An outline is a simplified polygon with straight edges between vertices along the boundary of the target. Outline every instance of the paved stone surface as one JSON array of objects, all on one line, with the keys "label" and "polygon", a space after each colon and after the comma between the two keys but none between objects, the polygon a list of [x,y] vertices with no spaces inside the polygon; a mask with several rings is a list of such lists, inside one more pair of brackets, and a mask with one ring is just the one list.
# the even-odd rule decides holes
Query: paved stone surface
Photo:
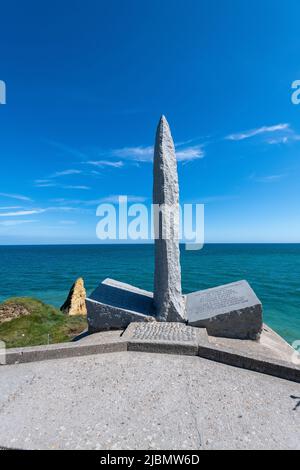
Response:
[{"label": "paved stone surface", "polygon": [[209,342],[213,345],[233,349],[239,352],[241,355],[251,353],[258,355],[267,359],[285,361],[291,364],[295,351],[287,342],[269,327],[268,325],[264,324],[262,333],[260,337],[259,341],[245,340],[226,338],[221,338],[209,336]]},{"label": "paved stone surface", "polygon": [[181,289],[181,275],[179,245],[179,192],[177,168],[177,164],[174,145],[167,119],[162,115],[157,128],[154,155],[153,178],[153,204],[161,210],[161,217],[154,217],[155,249],[154,297],[154,303],[157,310],[157,317],[163,321],[182,321],[185,317],[185,305]]},{"label": "paved stone surface", "polygon": [[196,328],[177,323],[154,322],[149,325],[145,323],[131,323],[125,332],[121,330],[106,331],[90,334],[86,331],[77,337],[76,341],[65,343],[19,348],[12,348],[7,350],[5,356],[1,359],[8,365],[75,357],[126,351],[197,356],[225,364],[267,374],[284,379],[300,383],[300,368],[295,365],[297,360],[296,353],[287,343],[268,327],[265,325],[260,341],[237,340],[209,337],[205,328]]},{"label": "paved stone surface", "polygon": [[105,344],[106,343],[114,342],[118,341],[122,341],[122,337],[121,336],[124,330],[113,330],[109,331],[106,331],[89,334],[84,335],[84,336],[75,342],[81,345],[91,345],[101,343]]},{"label": "paved stone surface", "polygon": [[195,357],[125,352],[102,355],[18,365],[0,368],[0,446],[17,448],[102,449],[300,449],[300,400],[290,396],[300,397],[300,385],[249,371],[234,368]]},{"label": "paved stone surface", "polygon": [[255,339],[259,338],[263,326],[262,313],[262,305],[247,281],[244,280],[201,291],[191,293],[186,296],[187,319],[190,325],[206,328],[209,335],[223,337],[241,339]]}]

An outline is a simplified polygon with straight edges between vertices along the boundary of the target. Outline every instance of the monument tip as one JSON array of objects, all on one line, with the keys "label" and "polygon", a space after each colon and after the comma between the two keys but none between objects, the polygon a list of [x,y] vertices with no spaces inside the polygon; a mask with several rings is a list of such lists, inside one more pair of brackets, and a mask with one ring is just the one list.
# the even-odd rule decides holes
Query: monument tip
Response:
[{"label": "monument tip", "polygon": [[168,121],[167,120],[164,114],[162,114],[159,120],[159,124],[158,125],[159,127],[163,126],[167,126],[169,127]]}]

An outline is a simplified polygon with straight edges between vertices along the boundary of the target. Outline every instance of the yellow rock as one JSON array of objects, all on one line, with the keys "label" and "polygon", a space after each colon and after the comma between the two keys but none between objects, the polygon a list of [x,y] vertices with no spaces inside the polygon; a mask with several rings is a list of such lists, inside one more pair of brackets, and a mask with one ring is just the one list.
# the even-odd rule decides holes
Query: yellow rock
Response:
[{"label": "yellow rock", "polygon": [[61,307],[60,310],[69,315],[87,315],[86,302],[85,304],[86,295],[86,291],[84,286],[84,282],[82,278],[78,278],[71,288],[68,296],[65,302]]}]

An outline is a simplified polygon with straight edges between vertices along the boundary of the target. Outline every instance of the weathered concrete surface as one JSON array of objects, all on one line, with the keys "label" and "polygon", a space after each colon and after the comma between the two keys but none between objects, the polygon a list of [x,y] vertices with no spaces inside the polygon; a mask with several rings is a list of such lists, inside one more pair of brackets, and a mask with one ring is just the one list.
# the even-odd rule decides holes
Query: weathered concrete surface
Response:
[{"label": "weathered concrete surface", "polygon": [[[20,348],[12,348],[6,350],[5,361],[1,362],[0,367],[10,366],[15,364],[49,360],[82,356],[94,354],[100,354],[121,351],[127,351],[127,342],[123,340],[120,334],[120,331],[112,331],[83,337],[80,341],[74,342],[53,344]],[[2,355],[0,359],[4,359]]]},{"label": "weathered concrete surface", "polygon": [[295,351],[284,339],[271,329],[268,325],[264,324],[260,339],[257,341],[226,338],[221,338],[209,336],[209,342],[213,345],[226,348],[232,348],[238,351],[241,355],[249,353],[253,353],[272,360],[276,360],[285,361],[291,363],[294,355]]},{"label": "weathered concrete surface", "polygon": [[206,329],[196,328],[179,323],[153,322],[131,323],[126,331],[120,330],[105,331],[91,334],[85,333],[79,336],[75,342],[20,348],[14,348],[6,350],[6,356],[1,358],[6,365],[65,358],[122,351],[133,351],[180,355],[198,355],[204,358],[233,366],[255,371],[300,383],[300,367],[294,364],[299,364],[299,357],[295,356],[296,352],[278,335],[265,325],[260,341],[237,340],[211,337],[207,335]]},{"label": "weathered concrete surface", "polygon": [[219,337],[242,339],[250,339],[254,340],[258,339],[261,333],[263,324],[261,303],[246,280],[240,281],[192,293],[186,296],[186,304],[188,323],[189,325],[206,328],[209,335]]},{"label": "weathered concrete surface", "polygon": [[0,446],[33,449],[254,449],[300,449],[300,408],[296,406],[300,400],[291,397],[300,397],[300,385],[249,371],[234,368],[195,357],[162,355],[128,352],[19,365],[0,368]]},{"label": "weathered concrete surface", "polygon": [[76,341],[80,346],[85,345],[90,345],[106,343],[122,342],[126,341],[122,335],[124,330],[112,330],[110,331],[104,331],[91,334],[87,334],[83,336]]},{"label": "weathered concrete surface", "polygon": [[184,355],[196,355],[214,361],[270,375],[300,383],[300,367],[292,362],[295,351],[269,328],[267,334],[268,342],[263,344],[258,341],[223,339],[219,340],[214,337],[208,336],[206,329],[192,327],[178,323],[140,323],[132,323],[121,337],[128,342],[128,351],[135,351],[153,353]]},{"label": "weathered concrete surface", "polygon": [[[185,319],[185,305],[181,289],[181,275],[179,245],[179,192],[177,168],[177,164],[174,145],[169,126],[166,117],[162,116],[157,127],[154,156],[153,177],[153,202],[155,209],[154,223],[155,245],[154,301],[158,319],[169,322],[182,321]],[[159,207],[160,211],[160,216],[156,210]]]},{"label": "weathered concrete surface", "polygon": [[146,291],[127,284],[110,279],[105,279],[86,300],[88,326],[90,332],[94,332],[112,329],[125,329],[131,322],[146,321],[154,321],[153,298],[152,293]]},{"label": "weathered concrete surface", "polygon": [[60,309],[63,313],[70,315],[86,315],[87,313],[86,305],[85,301],[86,297],[86,291],[84,286],[84,282],[82,278],[78,278],[71,288],[67,298],[65,302]]}]

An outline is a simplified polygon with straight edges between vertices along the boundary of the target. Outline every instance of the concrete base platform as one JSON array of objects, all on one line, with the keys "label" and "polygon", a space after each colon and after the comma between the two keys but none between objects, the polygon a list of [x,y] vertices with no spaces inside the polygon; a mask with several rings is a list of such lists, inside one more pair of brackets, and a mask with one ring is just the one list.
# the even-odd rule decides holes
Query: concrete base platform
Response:
[{"label": "concrete base platform", "polygon": [[85,336],[75,342],[25,348],[10,349],[6,352],[5,359],[7,365],[30,362],[64,358],[124,351],[133,351],[181,355],[194,355],[233,366],[259,372],[292,381],[300,382],[300,367],[293,363],[296,352],[281,338],[269,328],[265,326],[265,333],[262,337],[262,342],[232,340],[220,339],[208,336],[205,329],[195,328],[177,323],[156,322],[144,323],[131,323],[124,333],[122,330],[118,331],[100,332]]},{"label": "concrete base platform", "polygon": [[291,397],[300,397],[300,385],[287,381],[209,361],[195,356],[181,356],[126,352],[15,365],[0,368],[0,447],[31,449],[142,449],[146,450],[167,449],[174,450],[191,449],[300,449],[300,400]]},{"label": "concrete base platform", "polygon": [[257,341],[222,338],[211,336],[208,337],[208,342],[217,347],[232,348],[239,352],[241,355],[246,354],[258,354],[266,359],[284,361],[291,363],[293,355],[295,351],[288,343],[268,326],[264,323],[260,339]]}]

